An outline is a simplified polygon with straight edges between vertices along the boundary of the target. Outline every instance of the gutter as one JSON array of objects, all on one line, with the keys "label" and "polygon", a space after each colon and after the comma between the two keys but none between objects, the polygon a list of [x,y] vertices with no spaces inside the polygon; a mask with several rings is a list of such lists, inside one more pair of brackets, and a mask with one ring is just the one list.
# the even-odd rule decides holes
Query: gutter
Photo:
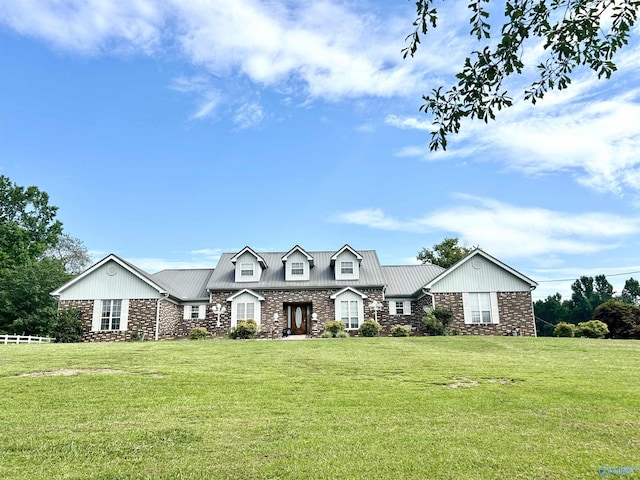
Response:
[{"label": "gutter", "polygon": [[435,298],[434,294],[431,293],[429,288],[422,287],[422,292],[431,297],[431,308],[433,309],[436,307]]}]

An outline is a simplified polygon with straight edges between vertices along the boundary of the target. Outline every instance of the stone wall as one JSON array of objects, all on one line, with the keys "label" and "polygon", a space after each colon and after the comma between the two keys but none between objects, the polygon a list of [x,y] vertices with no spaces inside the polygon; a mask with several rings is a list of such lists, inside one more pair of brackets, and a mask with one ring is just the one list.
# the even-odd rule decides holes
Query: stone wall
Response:
[{"label": "stone wall", "polygon": [[159,318],[159,338],[172,338],[184,335],[183,334],[183,311],[184,307],[182,305],[178,305],[165,299],[160,301]]},{"label": "stone wall", "polygon": [[136,334],[150,340],[155,338],[155,325],[157,309],[157,299],[129,299],[128,324],[128,329],[125,331],[91,331],[93,315],[94,300],[72,300],[60,301],[59,308],[61,309],[70,307],[79,309],[81,313],[80,319],[84,328],[83,340],[91,342],[100,341],[120,341],[131,340],[132,335]]},{"label": "stone wall", "polygon": [[454,314],[454,321],[451,328],[460,330],[461,334],[476,335],[507,335],[517,331],[517,335],[528,336],[536,336],[533,313],[531,292],[497,292],[500,324],[465,324],[463,304],[461,293],[435,293],[436,306],[450,308]]}]

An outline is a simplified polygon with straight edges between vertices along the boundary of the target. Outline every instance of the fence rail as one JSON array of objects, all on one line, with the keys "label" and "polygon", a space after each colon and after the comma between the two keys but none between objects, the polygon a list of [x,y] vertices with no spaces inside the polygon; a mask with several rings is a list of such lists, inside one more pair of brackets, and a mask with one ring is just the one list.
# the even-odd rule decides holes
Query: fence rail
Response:
[{"label": "fence rail", "polygon": [[0,344],[5,344],[13,343],[17,344],[24,343],[49,343],[54,341],[54,339],[49,337],[28,336],[16,335],[0,335]]}]

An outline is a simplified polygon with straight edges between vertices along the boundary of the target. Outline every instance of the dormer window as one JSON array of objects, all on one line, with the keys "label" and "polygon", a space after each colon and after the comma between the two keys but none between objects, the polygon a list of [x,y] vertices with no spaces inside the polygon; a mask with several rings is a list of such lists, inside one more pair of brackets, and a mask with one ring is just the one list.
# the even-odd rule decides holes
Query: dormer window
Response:
[{"label": "dormer window", "polygon": [[352,261],[342,261],[341,264],[341,274],[346,274],[350,275],[354,273],[354,262]]},{"label": "dormer window", "polygon": [[241,276],[244,277],[253,277],[254,273],[254,264],[252,263],[242,263],[241,266]]},{"label": "dormer window", "polygon": [[304,263],[302,262],[292,262],[291,267],[291,274],[294,275],[304,275]]}]

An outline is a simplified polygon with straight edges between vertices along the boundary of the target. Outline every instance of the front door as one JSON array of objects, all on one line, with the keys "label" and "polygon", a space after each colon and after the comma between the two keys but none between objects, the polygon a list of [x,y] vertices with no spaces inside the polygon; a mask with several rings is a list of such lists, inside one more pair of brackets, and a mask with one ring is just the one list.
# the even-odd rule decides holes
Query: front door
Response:
[{"label": "front door", "polygon": [[307,305],[298,304],[296,305],[291,305],[289,309],[290,315],[290,326],[292,335],[303,335],[307,333]]}]

